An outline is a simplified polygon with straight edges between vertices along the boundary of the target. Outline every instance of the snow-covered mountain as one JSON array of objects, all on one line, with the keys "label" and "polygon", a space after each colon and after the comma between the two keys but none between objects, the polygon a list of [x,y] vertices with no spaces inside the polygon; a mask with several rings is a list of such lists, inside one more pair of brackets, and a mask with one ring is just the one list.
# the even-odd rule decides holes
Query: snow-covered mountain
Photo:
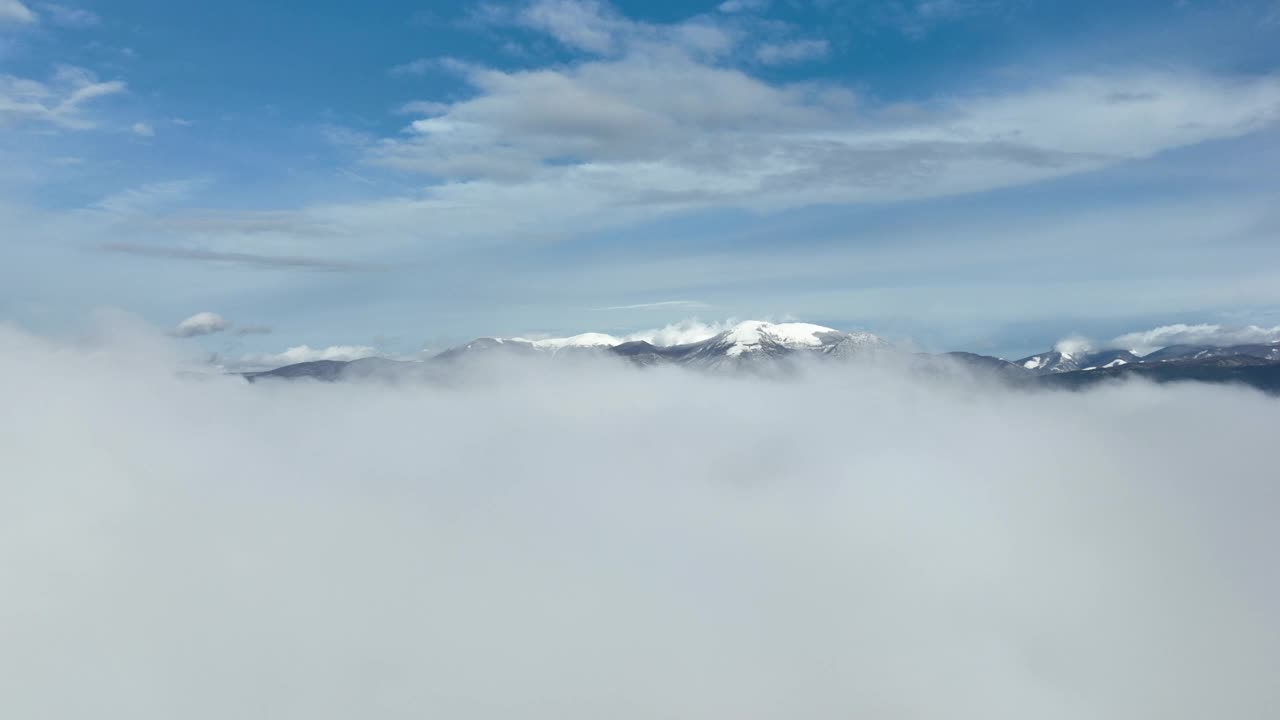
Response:
[{"label": "snow-covered mountain", "polygon": [[1037,354],[1017,360],[1016,364],[1028,370],[1039,374],[1063,372],[1068,372],[1078,370],[1082,367],[1078,358],[1075,354],[1061,352],[1056,350]]},{"label": "snow-covered mountain", "polygon": [[528,343],[536,349],[554,352],[566,349],[597,348],[609,348],[624,343],[623,339],[608,334],[593,332],[589,332],[569,337],[528,340],[521,338],[513,338],[509,342],[520,343]]},{"label": "snow-covered mountain", "polygon": [[871,350],[884,348],[888,345],[876,335],[863,332],[844,332],[828,327],[806,323],[774,323],[754,320],[741,322],[728,329],[698,341],[676,345],[659,345],[649,341],[592,332],[561,338],[530,339],[522,338],[481,338],[441,353],[438,359],[455,360],[481,353],[534,353],[552,355],[567,353],[596,353],[618,356],[640,364],[670,363],[705,366],[730,365],[754,362],[763,358],[775,359],[796,354],[829,355],[835,357],[848,357]]},{"label": "snow-covered mountain", "polygon": [[1241,355],[1249,356],[1271,361],[1280,360],[1280,341],[1269,343],[1258,343],[1220,347],[1207,345],[1174,345],[1159,349],[1143,357],[1143,362],[1161,362],[1194,360]]},{"label": "snow-covered mountain", "polygon": [[[669,364],[703,368],[768,367],[789,358],[804,358],[846,360],[889,348],[886,342],[873,334],[864,332],[844,332],[828,327],[806,323],[774,323],[762,321],[745,321],[698,341],[672,345],[660,345],[644,339],[628,338],[593,332],[560,338],[479,338],[440,353],[413,370],[429,372],[432,366],[448,366],[475,360],[503,357],[551,358],[563,356],[595,356],[613,357],[638,365]],[[251,377],[313,377],[330,381],[344,377],[344,365],[331,363],[288,366],[264,373],[256,373]],[[402,373],[409,369],[406,363],[392,368]]]},{"label": "snow-covered mountain", "polygon": [[[1229,346],[1171,346],[1141,357],[1128,350],[1082,351],[1067,347],[1011,361],[969,353],[918,354],[894,349],[877,336],[866,332],[845,332],[815,324],[746,321],[688,343],[656,344],[652,335],[621,337],[600,333],[587,333],[561,338],[480,338],[442,352],[427,361],[407,362],[372,357],[352,362],[322,361],[290,365],[260,373],[245,373],[249,380],[306,378],[327,381],[367,378],[448,380],[460,368],[473,366],[475,362],[499,357],[519,361],[556,361],[577,357],[603,357],[641,366],[670,365],[717,371],[741,371],[767,374],[790,371],[798,359],[841,363],[864,358],[937,377],[984,376],[1019,385],[1082,387],[1119,378],[1140,377],[1157,382],[1183,381],[1236,382],[1280,393],[1280,343]],[[677,336],[682,340],[690,339],[687,333]]]},{"label": "snow-covered mountain", "polygon": [[1138,364],[1149,365],[1157,363],[1205,361],[1228,358],[1251,358],[1269,362],[1280,361],[1280,342],[1224,346],[1196,345],[1174,345],[1159,349],[1141,357],[1131,350],[1115,349],[1096,351],[1073,352],[1053,350],[1029,356],[1014,362],[1021,367],[1036,374],[1053,374],[1066,372],[1103,370]]},{"label": "snow-covered mountain", "polygon": [[1016,361],[1017,365],[1037,374],[1059,373],[1115,367],[1142,361],[1139,356],[1128,350],[1107,350],[1095,352],[1074,352],[1054,350],[1026,357]]},{"label": "snow-covered mountain", "polygon": [[736,325],[730,330],[717,338],[716,347],[722,347],[726,356],[737,357],[745,353],[766,352],[772,349],[784,349],[788,350],[818,348],[830,343],[844,334],[831,328],[805,323],[790,323],[774,324],[762,321],[746,321]]},{"label": "snow-covered mountain", "polygon": [[1081,369],[1086,370],[1105,369],[1118,367],[1142,361],[1141,357],[1129,350],[1106,350],[1087,354],[1079,360],[1083,366]]},{"label": "snow-covered mountain", "polygon": [[745,321],[726,331],[701,342],[672,348],[685,364],[708,366],[728,366],[758,363],[793,356],[812,356],[848,357],[888,347],[886,343],[875,335],[863,332],[847,333],[823,326],[805,323],[771,323],[760,321]]}]

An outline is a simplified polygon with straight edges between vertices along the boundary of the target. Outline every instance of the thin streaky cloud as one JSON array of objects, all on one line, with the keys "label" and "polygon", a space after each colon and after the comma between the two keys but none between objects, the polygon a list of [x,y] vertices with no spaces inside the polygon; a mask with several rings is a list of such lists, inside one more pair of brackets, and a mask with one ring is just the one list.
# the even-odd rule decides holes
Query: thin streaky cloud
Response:
[{"label": "thin streaky cloud", "polygon": [[709,304],[697,301],[687,300],[672,300],[647,303],[601,307],[596,309],[609,311],[620,310],[651,309],[657,309],[673,307],[706,308],[712,307]]},{"label": "thin streaky cloud", "polygon": [[158,258],[218,262],[273,268],[286,268],[338,272],[365,272],[385,270],[385,267],[373,264],[307,256],[266,255],[238,252],[223,252],[184,248],[173,248],[127,243],[109,243],[97,247],[100,251]]}]

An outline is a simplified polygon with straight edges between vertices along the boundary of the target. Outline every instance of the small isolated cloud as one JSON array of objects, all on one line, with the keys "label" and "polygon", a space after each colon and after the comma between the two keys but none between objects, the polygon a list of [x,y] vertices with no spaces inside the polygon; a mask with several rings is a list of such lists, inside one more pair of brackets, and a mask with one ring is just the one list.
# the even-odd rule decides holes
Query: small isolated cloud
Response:
[{"label": "small isolated cloud", "polygon": [[37,22],[38,18],[34,12],[28,7],[18,0],[0,0],[0,24],[6,23],[25,24],[33,24]]},{"label": "small isolated cloud", "polygon": [[231,325],[227,320],[217,313],[209,312],[200,312],[184,320],[177,325],[172,332],[175,337],[186,338],[214,334],[226,331]]},{"label": "small isolated cloud", "polygon": [[784,43],[770,43],[762,45],[755,51],[756,58],[760,63],[768,65],[778,65],[819,59],[826,56],[829,51],[829,43],[822,39],[808,39]]},{"label": "small isolated cloud", "polygon": [[1244,344],[1280,342],[1280,325],[1270,328],[1253,325],[1238,327],[1228,327],[1216,324],[1197,324],[1191,325],[1179,323],[1121,335],[1107,344],[1112,347],[1130,349],[1141,356],[1172,345],[1202,345],[1225,346]]},{"label": "small isolated cloud", "polygon": [[313,348],[306,344],[292,347],[280,353],[251,353],[240,357],[239,365],[246,367],[274,368],[292,364],[322,360],[350,361],[373,356],[377,353],[375,348],[368,346],[340,345],[321,348]]},{"label": "small isolated cloud", "polygon": [[271,334],[273,330],[270,326],[256,325],[251,326],[246,326],[235,329],[233,334],[238,336],[259,335]]},{"label": "small isolated cloud", "polygon": [[40,7],[45,16],[53,23],[60,26],[70,28],[83,28],[97,26],[102,22],[100,16],[90,10],[53,3],[42,3]]},{"label": "small isolated cloud", "polygon": [[140,137],[153,137],[155,134],[154,128],[149,124],[141,122],[138,122],[132,125],[131,130],[134,134]]}]

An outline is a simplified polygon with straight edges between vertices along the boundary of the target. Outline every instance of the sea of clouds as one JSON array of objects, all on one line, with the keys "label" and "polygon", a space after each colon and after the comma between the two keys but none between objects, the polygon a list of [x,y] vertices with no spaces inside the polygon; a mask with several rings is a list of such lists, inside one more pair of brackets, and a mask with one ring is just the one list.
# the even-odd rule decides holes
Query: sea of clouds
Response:
[{"label": "sea of clouds", "polygon": [[1280,703],[1280,577],[1273,558],[1280,541],[1279,399],[1231,386],[1125,384],[1080,393],[1015,391],[982,382],[912,378],[884,368],[848,368],[781,380],[602,365],[518,368],[460,385],[283,382],[250,384],[234,376],[191,376],[171,337],[137,328],[109,328],[88,341],[54,341],[5,326],[0,337],[0,716],[15,718],[243,719],[968,718],[987,720],[1271,719]]}]

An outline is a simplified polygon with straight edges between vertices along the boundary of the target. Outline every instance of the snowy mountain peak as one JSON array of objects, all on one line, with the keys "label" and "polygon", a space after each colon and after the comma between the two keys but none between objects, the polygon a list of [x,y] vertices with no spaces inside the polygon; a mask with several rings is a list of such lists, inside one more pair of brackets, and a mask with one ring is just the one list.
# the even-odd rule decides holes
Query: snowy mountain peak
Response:
[{"label": "snowy mountain peak", "polygon": [[526,340],[518,337],[514,340],[531,343],[534,347],[541,349],[557,350],[565,348],[601,348],[614,347],[623,343],[623,339],[603,333],[589,332],[563,338],[551,338],[535,340]]},{"label": "snowy mountain peak", "polygon": [[776,324],[763,321],[743,321],[725,333],[724,340],[729,346],[725,353],[729,356],[734,357],[746,352],[758,351],[768,343],[790,349],[821,346],[825,343],[820,335],[840,333],[832,328],[806,323],[780,323]]},{"label": "snowy mountain peak", "polygon": [[1112,368],[1140,361],[1140,357],[1127,350],[1105,350],[1094,352],[1080,352],[1052,351],[1031,356],[1018,361],[1017,364],[1030,371],[1039,374],[1071,372],[1079,370],[1092,370],[1100,368]]},{"label": "snowy mountain peak", "polygon": [[437,357],[442,360],[454,360],[481,352],[497,351],[507,355],[545,354],[549,355],[586,353],[618,356],[640,364],[673,363],[703,367],[730,366],[782,358],[795,354],[849,359],[889,346],[878,337],[866,332],[847,333],[820,325],[796,322],[780,323],[753,320],[738,323],[727,329],[714,326],[698,326],[703,332],[670,334],[643,332],[622,336],[591,332],[565,337],[531,339],[522,337],[477,339],[465,345],[446,350]]}]

